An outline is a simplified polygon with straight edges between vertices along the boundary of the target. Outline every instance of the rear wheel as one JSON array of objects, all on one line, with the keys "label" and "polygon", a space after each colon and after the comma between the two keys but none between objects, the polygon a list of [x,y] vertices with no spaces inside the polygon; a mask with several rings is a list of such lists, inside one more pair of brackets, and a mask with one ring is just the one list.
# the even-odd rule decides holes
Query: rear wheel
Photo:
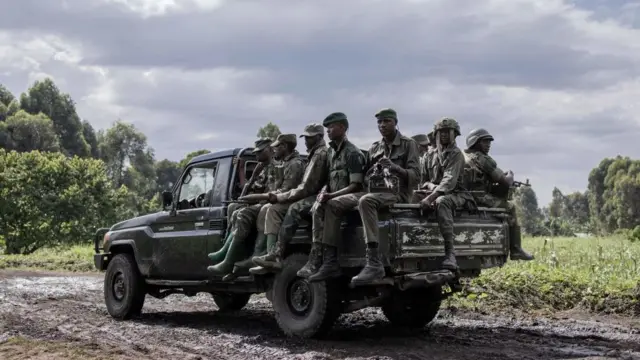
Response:
[{"label": "rear wheel", "polygon": [[395,292],[382,307],[383,314],[394,326],[412,328],[422,328],[432,321],[437,315],[441,305],[441,295],[442,289],[439,285],[434,287],[425,289],[414,289]]},{"label": "rear wheel", "polygon": [[231,293],[216,293],[212,295],[214,300],[220,311],[224,312],[229,311],[236,311],[240,310],[246,306],[249,301],[252,294],[248,293],[241,293],[237,294]]},{"label": "rear wheel", "polygon": [[140,314],[143,306],[146,294],[146,285],[143,278],[139,272],[133,255],[128,253],[122,253],[116,255],[109,263],[105,274],[104,287],[104,297],[108,313],[114,318],[120,320],[125,320]]},{"label": "rear wheel", "polygon": [[340,314],[339,307],[339,294],[332,288],[331,283],[323,282],[310,283],[305,279],[297,276],[297,271],[302,268],[307,261],[309,255],[297,253],[289,256],[284,260],[282,270],[276,275],[273,285],[272,302],[277,322],[282,331],[288,336],[305,338],[318,337],[326,334]]}]

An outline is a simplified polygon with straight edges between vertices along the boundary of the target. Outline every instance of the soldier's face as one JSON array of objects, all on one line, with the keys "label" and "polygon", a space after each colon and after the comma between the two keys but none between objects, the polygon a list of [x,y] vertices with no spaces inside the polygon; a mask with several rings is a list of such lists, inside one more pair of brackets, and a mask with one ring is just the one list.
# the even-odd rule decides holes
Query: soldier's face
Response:
[{"label": "soldier's face", "polygon": [[338,123],[332,123],[334,124],[329,124],[327,128],[327,134],[330,140],[335,140],[339,139],[343,137],[346,131],[346,126],[345,128],[344,124]]},{"label": "soldier's face", "polygon": [[421,153],[424,153],[428,151],[429,147],[429,145],[419,145],[419,149]]},{"label": "soldier's face", "polygon": [[281,158],[285,155],[286,149],[286,145],[283,143],[281,143],[277,145],[279,146],[274,147],[274,155],[279,158]]},{"label": "soldier's face", "polygon": [[319,140],[320,139],[319,136],[306,136],[304,137],[305,141],[305,145],[307,149],[308,150],[312,149],[317,143]]},{"label": "soldier's face", "polygon": [[450,136],[450,131],[447,129],[443,130],[438,131],[438,135],[440,140],[440,143],[443,145],[447,145],[449,144],[451,140],[449,134]]},{"label": "soldier's face", "polygon": [[272,151],[270,146],[267,146],[266,148],[257,154],[257,160],[261,162],[263,162],[269,160],[272,156]]},{"label": "soldier's face", "polygon": [[383,119],[378,119],[377,124],[378,122],[378,128],[382,136],[385,137],[389,136],[393,134],[395,130],[395,124],[396,126],[395,120],[387,118],[381,118]]},{"label": "soldier's face", "polygon": [[478,146],[481,152],[488,154],[490,150],[491,144],[492,141],[490,139],[486,138],[484,139],[480,139],[478,142]]}]

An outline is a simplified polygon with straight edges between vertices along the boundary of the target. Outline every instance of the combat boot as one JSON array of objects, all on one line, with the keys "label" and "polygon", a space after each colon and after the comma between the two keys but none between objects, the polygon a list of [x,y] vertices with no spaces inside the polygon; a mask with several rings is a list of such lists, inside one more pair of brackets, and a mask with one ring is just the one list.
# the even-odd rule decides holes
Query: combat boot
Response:
[{"label": "combat boot", "polygon": [[454,247],[453,234],[443,235],[444,240],[445,254],[444,259],[441,265],[442,268],[446,270],[450,270],[455,272],[458,271],[458,267],[455,254]]},{"label": "combat boot", "polygon": [[239,276],[249,275],[248,269],[253,265],[252,257],[260,255],[265,252],[266,244],[266,235],[262,233],[256,237],[253,254],[247,258],[243,260],[239,261],[234,264],[233,271],[222,279],[225,281],[233,280]]},{"label": "combat boot", "polygon": [[308,262],[297,272],[297,276],[304,278],[308,278],[317,272],[322,263],[322,251],[323,245],[317,242],[313,242],[312,247],[309,254]]},{"label": "combat boot", "polygon": [[264,274],[273,270],[280,270],[282,266],[280,252],[278,248],[278,239],[277,235],[273,234],[267,234],[267,255],[257,256],[252,258],[253,263],[257,266],[250,269],[249,272],[253,274]]},{"label": "combat boot", "polygon": [[339,265],[338,258],[338,250],[336,246],[323,245],[323,257],[322,264],[316,273],[308,277],[308,282],[314,282],[323,281],[332,278],[336,278],[341,276],[341,269]]},{"label": "combat boot", "polygon": [[520,226],[510,226],[510,260],[519,260],[530,261],[534,259],[534,256],[528,253],[521,247],[521,243],[522,239]]},{"label": "combat boot", "polygon": [[214,263],[212,264],[217,264],[224,260],[224,259],[233,239],[233,233],[231,232],[230,231],[221,249],[213,253],[208,254],[209,259]]},{"label": "combat boot", "polygon": [[367,247],[366,252],[366,264],[359,274],[352,278],[351,283],[357,286],[369,284],[379,280],[383,279],[385,275],[385,270],[379,255],[379,250],[376,242],[375,247]]},{"label": "combat boot", "polygon": [[209,268],[206,269],[216,275],[222,276],[230,273],[233,269],[235,262],[241,260],[245,255],[245,244],[241,241],[237,241],[237,239],[233,238],[230,245],[226,255],[223,261],[216,265],[207,267]]}]

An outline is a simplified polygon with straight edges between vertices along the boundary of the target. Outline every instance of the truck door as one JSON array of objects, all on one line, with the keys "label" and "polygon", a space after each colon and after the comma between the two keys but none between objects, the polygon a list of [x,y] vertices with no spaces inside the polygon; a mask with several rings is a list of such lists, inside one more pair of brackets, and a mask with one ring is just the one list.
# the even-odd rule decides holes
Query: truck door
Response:
[{"label": "truck door", "polygon": [[174,197],[177,201],[178,206],[174,215],[166,211],[152,227],[154,235],[152,276],[168,279],[192,280],[206,278],[208,262],[207,254],[210,247],[210,226],[212,203],[216,189],[216,177],[220,176],[219,159],[191,164],[185,171],[176,188]]}]

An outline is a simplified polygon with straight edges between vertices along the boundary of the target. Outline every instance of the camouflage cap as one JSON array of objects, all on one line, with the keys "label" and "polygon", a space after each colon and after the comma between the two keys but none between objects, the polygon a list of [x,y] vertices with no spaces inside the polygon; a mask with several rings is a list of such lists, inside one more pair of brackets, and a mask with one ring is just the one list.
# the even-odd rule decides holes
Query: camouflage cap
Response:
[{"label": "camouflage cap", "polygon": [[321,125],[316,123],[313,123],[306,125],[303,132],[300,136],[300,137],[304,137],[305,136],[310,137],[318,135],[320,135],[324,136],[324,127]]},{"label": "camouflage cap", "polygon": [[337,123],[344,123],[348,128],[348,122],[347,117],[344,113],[340,112],[334,112],[327,116],[323,121],[323,126],[327,128],[330,124]]},{"label": "camouflage cap", "polygon": [[293,146],[297,146],[297,139],[295,134],[281,134],[277,137],[276,141],[271,144],[272,148],[278,146],[283,143],[289,143],[295,145]]},{"label": "camouflage cap", "polygon": [[455,119],[446,117],[435,122],[433,131],[434,133],[440,130],[451,129],[455,130],[454,131],[456,136],[457,136],[461,135],[460,128],[458,123]]},{"label": "camouflage cap", "polygon": [[396,122],[398,121],[397,114],[397,113],[394,109],[390,108],[384,108],[380,110],[375,114],[375,117],[379,119],[388,118],[396,120]]},{"label": "camouflage cap", "polygon": [[272,140],[268,138],[262,138],[255,141],[254,150],[251,152],[256,153],[258,153],[262,151],[268,147],[272,142]]},{"label": "camouflage cap", "polygon": [[418,134],[411,137],[420,145],[425,146],[429,144],[429,139],[427,135],[423,134]]},{"label": "camouflage cap", "polygon": [[434,131],[432,131],[428,133],[427,136],[429,143],[430,144],[435,144],[435,135]]}]

